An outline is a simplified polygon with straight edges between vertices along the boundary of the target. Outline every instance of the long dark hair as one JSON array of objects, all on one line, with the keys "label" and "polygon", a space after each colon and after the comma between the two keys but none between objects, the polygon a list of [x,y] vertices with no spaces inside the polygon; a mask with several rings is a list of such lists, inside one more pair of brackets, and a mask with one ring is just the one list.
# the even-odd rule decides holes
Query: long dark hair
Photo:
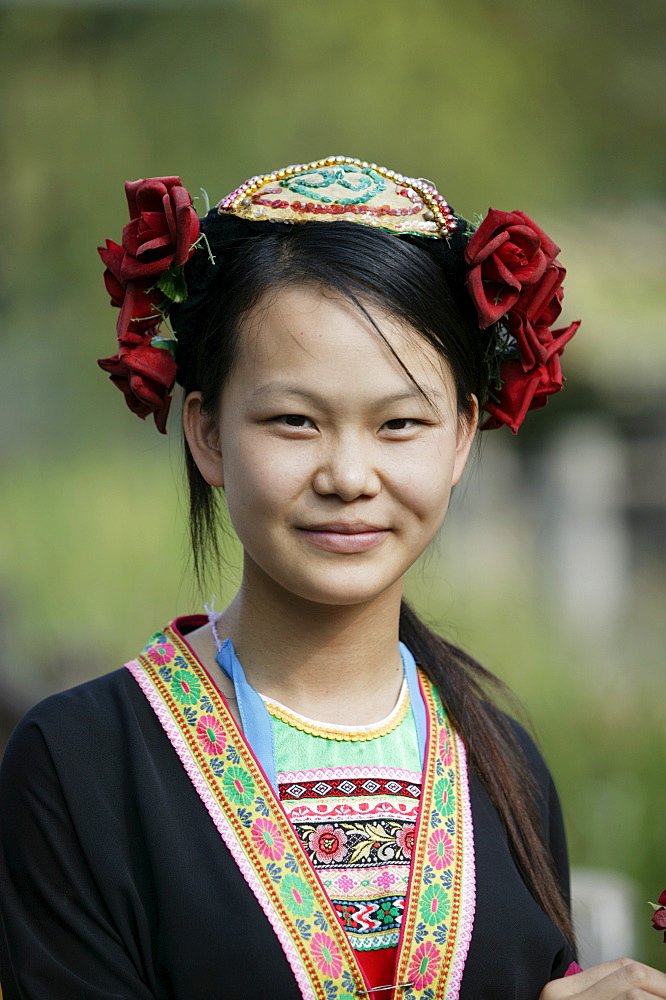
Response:
[{"label": "long dark hair", "polygon": [[[472,393],[482,404],[488,390],[488,350],[493,331],[480,332],[475,311],[464,285],[462,226],[451,241],[393,235],[363,225],[343,222],[297,224],[245,223],[232,217],[210,214],[203,224],[216,260],[215,275],[200,255],[194,255],[186,273],[192,297],[172,317],[178,333],[178,371],[185,392],[201,391],[203,411],[215,415],[223,386],[237,355],[241,319],[265,293],[299,283],[331,288],[353,301],[369,318],[365,303],[374,303],[405,320],[434,346],[447,363],[455,381],[459,417],[470,418]],[[464,741],[469,760],[499,814],[518,867],[537,902],[569,940],[572,936],[570,916],[540,818],[534,779],[510,721],[494,701],[505,690],[502,682],[467,654],[431,631],[405,602],[401,604],[399,634],[438,689],[453,725]],[[201,585],[211,564],[219,566],[218,534],[220,493],[203,479],[185,441],[185,456],[190,498],[190,531],[195,572]],[[382,328],[371,320],[380,337]]]}]

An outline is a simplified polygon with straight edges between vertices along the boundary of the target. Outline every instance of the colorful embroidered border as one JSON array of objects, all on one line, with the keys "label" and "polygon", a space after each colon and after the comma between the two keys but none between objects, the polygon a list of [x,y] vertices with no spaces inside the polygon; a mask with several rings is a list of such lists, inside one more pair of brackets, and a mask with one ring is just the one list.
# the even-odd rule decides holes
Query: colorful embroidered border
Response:
[{"label": "colorful embroidered border", "polygon": [[[154,637],[139,658],[126,664],[151,704],[221,836],[267,916],[281,944],[305,1000],[349,1000],[366,995],[367,985],[336,913],[277,798],[214,685],[185,642],[171,626]],[[423,689],[429,722],[429,736],[414,864],[399,948],[396,983],[412,983],[403,996],[453,1000],[457,997],[471,932],[474,909],[473,842],[463,747],[451,731],[436,693],[424,677]]]},{"label": "colorful embroidered border", "polygon": [[151,704],[221,836],[269,920],[281,944],[305,1000],[353,1000],[366,986],[350,945],[329,900],[259,766],[236,727],[235,721],[202,667],[172,627],[154,637],[138,659],[126,664]]},{"label": "colorful embroidered border", "polygon": [[[420,816],[417,825],[409,889],[402,926],[395,981],[412,983],[404,995],[429,1000],[457,1000],[472,931],[475,906],[475,877],[473,831],[465,751],[462,741],[450,728],[437,693],[421,673],[421,685],[429,723],[428,745],[424,767]],[[430,822],[422,822],[427,815]]]}]

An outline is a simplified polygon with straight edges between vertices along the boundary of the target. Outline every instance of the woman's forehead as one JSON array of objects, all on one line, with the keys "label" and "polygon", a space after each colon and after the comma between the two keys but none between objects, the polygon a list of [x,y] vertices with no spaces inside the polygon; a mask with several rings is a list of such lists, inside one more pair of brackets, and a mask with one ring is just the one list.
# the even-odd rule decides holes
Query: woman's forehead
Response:
[{"label": "woman's forehead", "polygon": [[312,285],[292,285],[266,293],[241,321],[237,368],[244,382],[275,384],[289,384],[300,378],[332,381],[351,380],[350,388],[367,383],[380,383],[396,393],[407,387],[414,390],[413,378],[427,391],[451,391],[452,379],[445,359],[421,334],[402,319],[367,300],[362,301],[362,308],[337,291]]}]

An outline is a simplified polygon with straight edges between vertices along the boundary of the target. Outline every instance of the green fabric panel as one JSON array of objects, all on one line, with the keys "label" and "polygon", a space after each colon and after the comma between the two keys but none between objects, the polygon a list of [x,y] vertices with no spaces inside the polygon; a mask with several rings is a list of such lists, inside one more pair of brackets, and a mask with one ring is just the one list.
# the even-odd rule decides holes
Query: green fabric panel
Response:
[{"label": "green fabric panel", "polygon": [[412,710],[410,706],[404,720],[390,733],[370,740],[360,741],[342,741],[306,733],[271,715],[275,739],[276,770],[280,772],[317,770],[322,768],[355,767],[390,767],[416,772],[421,771],[415,723]]}]

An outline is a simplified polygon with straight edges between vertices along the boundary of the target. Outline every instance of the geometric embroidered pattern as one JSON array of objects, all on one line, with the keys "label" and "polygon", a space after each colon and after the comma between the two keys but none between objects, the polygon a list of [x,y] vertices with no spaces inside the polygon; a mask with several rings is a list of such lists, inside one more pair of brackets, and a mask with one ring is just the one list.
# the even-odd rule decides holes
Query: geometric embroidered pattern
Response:
[{"label": "geometric embroidered pattern", "polygon": [[279,784],[279,793],[282,801],[307,797],[315,797],[319,798],[366,795],[404,795],[417,800],[420,796],[421,787],[410,780],[398,781],[392,778],[386,778],[378,780],[373,777],[364,781],[360,779],[350,780],[346,778],[342,780],[330,779],[327,783],[320,779],[315,782],[306,782]]}]

